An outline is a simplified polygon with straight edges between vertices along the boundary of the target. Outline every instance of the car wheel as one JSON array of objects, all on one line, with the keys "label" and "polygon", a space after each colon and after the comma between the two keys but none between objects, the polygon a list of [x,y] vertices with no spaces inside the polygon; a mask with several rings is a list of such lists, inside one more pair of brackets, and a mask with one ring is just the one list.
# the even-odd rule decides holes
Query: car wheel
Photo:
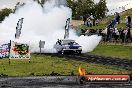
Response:
[{"label": "car wheel", "polygon": [[59,54],[64,54],[64,51],[58,51]]},{"label": "car wheel", "polygon": [[76,50],[77,54],[81,54],[81,51],[77,51]]},{"label": "car wheel", "polygon": [[61,51],[61,54],[64,54],[64,51]]}]

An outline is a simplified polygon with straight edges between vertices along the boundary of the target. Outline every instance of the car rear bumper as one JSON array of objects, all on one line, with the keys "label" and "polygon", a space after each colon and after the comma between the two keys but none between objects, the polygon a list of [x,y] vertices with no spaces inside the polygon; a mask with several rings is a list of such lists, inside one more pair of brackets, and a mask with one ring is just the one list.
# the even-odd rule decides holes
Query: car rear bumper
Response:
[{"label": "car rear bumper", "polygon": [[82,49],[63,49],[63,51],[82,51]]}]

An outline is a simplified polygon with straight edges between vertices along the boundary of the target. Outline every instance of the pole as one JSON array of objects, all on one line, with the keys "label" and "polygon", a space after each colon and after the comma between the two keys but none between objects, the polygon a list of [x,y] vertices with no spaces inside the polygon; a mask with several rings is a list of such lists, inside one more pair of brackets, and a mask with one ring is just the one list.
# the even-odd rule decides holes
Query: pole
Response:
[{"label": "pole", "polygon": [[10,64],[10,58],[9,60],[9,66]]},{"label": "pole", "polygon": [[40,51],[40,55],[41,53],[41,39],[40,41],[40,45],[39,43]]},{"label": "pole", "polygon": [[30,64],[30,60],[29,58],[29,62]]},{"label": "pole", "polygon": [[10,53],[11,45],[11,41],[10,39],[9,48],[9,66],[10,64]]}]

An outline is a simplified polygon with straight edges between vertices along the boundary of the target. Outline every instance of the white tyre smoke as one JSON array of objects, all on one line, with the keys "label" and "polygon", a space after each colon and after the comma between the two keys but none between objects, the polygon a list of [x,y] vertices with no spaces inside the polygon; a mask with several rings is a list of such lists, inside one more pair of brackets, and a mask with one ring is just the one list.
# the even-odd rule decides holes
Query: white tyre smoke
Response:
[{"label": "white tyre smoke", "polygon": [[[45,48],[41,50],[43,51],[41,52],[50,53],[56,53],[56,51],[53,47],[53,46],[57,40],[58,39],[63,39],[65,30],[65,24],[66,20],[72,16],[72,12],[70,8],[67,7],[62,5],[58,6],[56,5],[55,0],[50,1],[52,2],[48,2],[44,5],[43,9],[37,2],[31,2],[26,3],[23,7],[19,8],[16,12],[9,15],[9,17],[6,17],[4,21],[0,24],[0,44],[2,44],[2,41],[9,43],[10,39],[11,40],[23,43],[29,43],[31,48],[31,52],[39,52],[39,41],[41,40],[46,42],[45,44]],[[75,39],[79,44],[83,46],[83,53],[89,52],[93,50],[98,44],[101,39],[101,37],[97,36],[92,36],[88,37],[84,36],[78,37],[75,32],[71,31],[70,32],[70,39]],[[18,40],[15,39],[15,35],[17,22],[20,18],[24,18],[23,26],[22,29],[20,39]]]}]

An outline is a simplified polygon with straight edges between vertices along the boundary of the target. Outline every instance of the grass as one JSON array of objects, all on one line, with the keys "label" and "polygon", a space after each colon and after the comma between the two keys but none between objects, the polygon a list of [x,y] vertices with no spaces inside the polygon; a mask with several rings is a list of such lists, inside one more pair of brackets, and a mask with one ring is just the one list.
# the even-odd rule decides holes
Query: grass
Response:
[{"label": "grass", "polygon": [[[87,27],[89,26],[83,25],[78,26],[79,29],[105,29],[106,27],[106,25],[104,24],[99,24],[99,26]],[[118,23],[116,27],[119,28],[123,28],[121,27],[126,28],[126,24],[124,23],[120,23],[119,25]]]},{"label": "grass", "polygon": [[28,61],[12,61],[10,65],[9,66],[8,59],[0,59],[0,75],[3,76],[42,76],[59,75],[78,75],[78,69],[79,65],[83,65],[81,66],[86,69],[87,75],[88,73],[93,74],[128,74],[132,72],[127,70],[126,70],[111,66],[107,65],[98,64],[88,63],[80,61],[71,60],[63,58],[54,57],[42,55],[39,55],[33,54],[31,59],[31,63],[28,63]]},{"label": "grass", "polygon": [[92,52],[88,54],[92,54],[97,55],[104,56],[116,57],[123,58],[127,58],[132,60],[132,46],[116,45],[103,45],[105,44],[97,46],[95,50]]},{"label": "grass", "polygon": [[87,27],[89,26],[83,25],[78,26],[79,29],[104,29],[105,28],[105,24],[99,24],[99,26]]}]

